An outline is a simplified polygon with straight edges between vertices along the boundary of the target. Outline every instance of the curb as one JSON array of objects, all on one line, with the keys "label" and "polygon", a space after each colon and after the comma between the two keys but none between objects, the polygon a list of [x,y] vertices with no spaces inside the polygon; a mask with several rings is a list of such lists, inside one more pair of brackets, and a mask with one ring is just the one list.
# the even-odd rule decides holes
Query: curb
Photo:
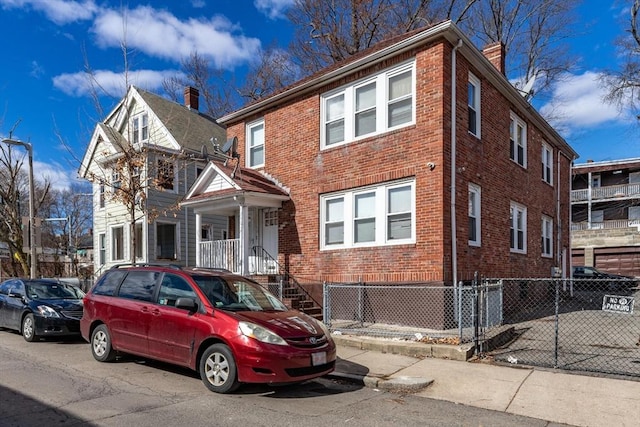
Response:
[{"label": "curb", "polygon": [[365,376],[340,372],[334,372],[327,375],[327,377],[350,382],[370,388],[393,392],[418,392],[431,385],[435,381],[432,379],[402,376],[388,379],[365,375]]}]

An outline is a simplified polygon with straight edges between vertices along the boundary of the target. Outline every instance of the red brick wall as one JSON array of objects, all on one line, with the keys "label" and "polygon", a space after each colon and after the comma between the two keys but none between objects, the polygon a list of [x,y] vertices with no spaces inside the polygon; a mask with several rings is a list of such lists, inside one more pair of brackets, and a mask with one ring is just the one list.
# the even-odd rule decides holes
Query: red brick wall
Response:
[{"label": "red brick wall", "polygon": [[[291,201],[284,204],[279,216],[279,260],[292,275],[334,281],[394,282],[430,281],[451,282],[450,173],[451,133],[450,129],[451,47],[448,43],[437,43],[417,52],[409,52],[403,57],[360,73],[358,78],[416,56],[416,125],[320,152],[320,92],[296,100],[264,114],[265,126],[265,170],[291,190]],[[467,81],[469,68],[462,55],[458,55],[456,214],[459,279],[470,278],[474,271],[491,276],[548,276],[554,261],[540,258],[541,215],[543,211],[555,219],[555,188],[541,182],[541,135],[528,123],[528,169],[524,169],[509,160],[509,103],[483,79],[481,92],[482,142],[467,133]],[[415,176],[416,188],[416,244],[353,249],[319,250],[319,206],[321,194],[399,179]],[[509,208],[511,199],[527,206],[528,252],[525,256],[509,252]],[[472,182],[482,187],[482,247],[470,248],[467,242],[468,182]],[[239,123],[228,123],[228,137],[237,136],[242,160],[246,158],[244,124],[260,117],[256,116]],[[568,189],[563,181],[563,215],[568,215]],[[322,92],[355,80],[352,76],[323,88]],[[568,184],[569,162],[563,159],[562,176]],[[428,161],[437,165],[432,171],[427,165]]]}]

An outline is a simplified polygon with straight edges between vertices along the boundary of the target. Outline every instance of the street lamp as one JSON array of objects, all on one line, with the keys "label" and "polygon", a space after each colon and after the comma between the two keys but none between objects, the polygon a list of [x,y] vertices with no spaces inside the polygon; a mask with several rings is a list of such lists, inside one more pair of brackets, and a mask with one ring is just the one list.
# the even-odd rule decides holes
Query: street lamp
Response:
[{"label": "street lamp", "polygon": [[6,138],[1,141],[6,144],[21,146],[25,147],[28,152],[29,162],[29,206],[30,228],[30,252],[31,256],[30,269],[30,278],[32,279],[36,278],[37,272],[36,230],[35,219],[35,201],[34,199],[35,195],[33,173],[33,155],[32,144],[17,140]]}]

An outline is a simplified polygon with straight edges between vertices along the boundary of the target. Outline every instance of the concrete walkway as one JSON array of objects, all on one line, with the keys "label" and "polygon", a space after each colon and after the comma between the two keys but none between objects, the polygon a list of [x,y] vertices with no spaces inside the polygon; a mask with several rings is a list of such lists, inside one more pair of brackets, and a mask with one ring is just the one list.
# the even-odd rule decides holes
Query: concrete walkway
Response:
[{"label": "concrete walkway", "polygon": [[479,362],[467,362],[455,355],[466,350],[451,346],[449,350],[439,349],[441,355],[451,352],[448,359],[416,355],[415,343],[403,344],[396,342],[389,348],[389,341],[351,336],[334,336],[338,349],[339,359],[333,376],[359,382],[371,387],[396,392],[409,392],[418,396],[449,401],[462,404],[577,426],[640,426],[640,381],[634,378],[621,379],[515,366],[502,366]]}]

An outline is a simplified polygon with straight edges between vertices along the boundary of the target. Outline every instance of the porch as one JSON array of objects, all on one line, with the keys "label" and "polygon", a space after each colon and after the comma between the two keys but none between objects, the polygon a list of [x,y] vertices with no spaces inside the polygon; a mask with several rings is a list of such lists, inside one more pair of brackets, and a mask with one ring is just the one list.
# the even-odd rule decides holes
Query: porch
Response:
[{"label": "porch", "polygon": [[242,274],[246,271],[249,275],[275,275],[279,274],[279,267],[276,259],[263,248],[259,246],[254,246],[250,248],[249,254],[246,258],[248,265],[247,271],[243,269],[243,259],[241,239],[227,239],[225,240],[203,241],[199,243],[199,257],[197,263],[198,267],[225,269],[237,274]]}]

